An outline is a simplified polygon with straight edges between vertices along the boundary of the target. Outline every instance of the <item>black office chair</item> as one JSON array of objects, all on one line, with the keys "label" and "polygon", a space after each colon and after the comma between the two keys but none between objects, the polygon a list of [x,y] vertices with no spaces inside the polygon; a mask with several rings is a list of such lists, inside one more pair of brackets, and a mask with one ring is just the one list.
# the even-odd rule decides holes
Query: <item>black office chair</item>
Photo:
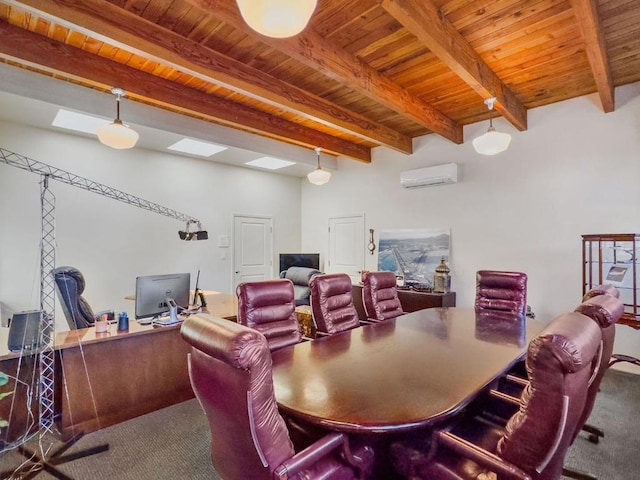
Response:
[{"label": "black office chair", "polygon": [[88,302],[81,296],[85,287],[85,281],[83,275],[77,268],[68,266],[61,266],[52,270],[55,282],[57,294],[70,329],[78,329],[90,327],[94,325],[94,314]]}]

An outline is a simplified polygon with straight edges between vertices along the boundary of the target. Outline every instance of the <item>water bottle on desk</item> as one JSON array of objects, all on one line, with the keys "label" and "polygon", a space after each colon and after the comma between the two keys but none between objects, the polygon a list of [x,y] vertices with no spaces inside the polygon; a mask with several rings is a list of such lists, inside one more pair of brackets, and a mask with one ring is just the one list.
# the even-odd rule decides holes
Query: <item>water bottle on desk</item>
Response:
[{"label": "water bottle on desk", "polygon": [[119,314],[118,321],[118,325],[117,330],[120,331],[125,331],[129,329],[129,320],[128,315],[126,312],[122,312]]}]

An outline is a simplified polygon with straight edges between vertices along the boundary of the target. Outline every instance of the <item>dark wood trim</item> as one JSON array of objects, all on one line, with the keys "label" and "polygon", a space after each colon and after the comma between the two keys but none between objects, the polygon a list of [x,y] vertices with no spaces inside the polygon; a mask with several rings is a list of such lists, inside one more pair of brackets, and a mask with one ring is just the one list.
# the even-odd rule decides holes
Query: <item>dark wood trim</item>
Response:
[{"label": "dark wood trim", "polygon": [[128,97],[149,103],[159,102],[173,110],[205,120],[284,141],[310,147],[321,145],[326,152],[343,155],[366,162],[371,160],[370,148],[350,142],[275,116],[266,117],[263,112],[202,91],[182,86],[173,82],[90,53],[75,47],[26,31],[0,20],[0,57],[19,58],[50,74],[70,79],[80,79],[106,91],[115,85],[128,91]]},{"label": "dark wood trim", "polygon": [[218,0],[186,0],[186,1],[250,36],[326,75],[341,82],[373,100],[411,119],[457,144],[461,144],[463,140],[462,126],[436,109],[380,73],[362,60],[309,28],[292,38],[276,39],[262,36],[248,27],[231,3]]},{"label": "dark wood trim", "polygon": [[597,10],[597,2],[594,0],[570,0],[585,44],[586,52],[589,62],[592,71],[604,112],[608,113],[615,110],[615,102],[614,87],[607,50],[605,37]]},{"label": "dark wood trim", "polygon": [[424,44],[457,75],[480,95],[484,99],[493,97],[497,99],[495,109],[514,125],[519,131],[527,130],[527,113],[525,108],[508,87],[504,84],[460,33],[449,23],[436,6],[429,0],[423,0],[419,2],[412,0],[381,0],[381,6]]}]

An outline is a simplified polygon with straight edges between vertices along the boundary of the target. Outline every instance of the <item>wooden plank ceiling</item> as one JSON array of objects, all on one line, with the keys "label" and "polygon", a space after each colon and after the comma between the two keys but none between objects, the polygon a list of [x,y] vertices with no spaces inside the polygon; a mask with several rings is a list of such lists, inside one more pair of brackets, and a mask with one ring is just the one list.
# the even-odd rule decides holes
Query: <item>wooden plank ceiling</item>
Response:
[{"label": "wooden plank ceiling", "polygon": [[640,0],[320,0],[307,29],[292,39],[272,39],[257,34],[244,23],[233,0],[0,0],[0,61],[106,92],[116,85],[128,91],[128,98],[205,120],[311,148],[320,146],[330,153],[366,162],[371,160],[371,148],[380,145],[411,154],[413,137],[433,132],[457,144],[471,140],[463,138],[462,126],[489,117],[483,99],[496,96],[496,111],[520,131],[527,129],[527,109],[597,92],[604,112],[615,110],[614,87],[640,80]]}]

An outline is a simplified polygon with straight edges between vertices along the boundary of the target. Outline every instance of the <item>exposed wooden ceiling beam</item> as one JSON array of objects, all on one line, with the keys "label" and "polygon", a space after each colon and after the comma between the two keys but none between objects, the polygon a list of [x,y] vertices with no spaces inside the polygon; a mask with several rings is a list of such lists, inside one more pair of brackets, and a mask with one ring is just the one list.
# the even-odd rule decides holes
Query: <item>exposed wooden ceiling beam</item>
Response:
[{"label": "exposed wooden ceiling beam", "polygon": [[458,144],[463,142],[462,126],[436,109],[380,73],[357,57],[308,28],[294,37],[283,39],[270,38],[260,35],[247,26],[241,17],[234,2],[222,0],[186,0],[187,2],[204,10],[214,17],[251,36],[326,75],[341,82],[373,100],[407,117],[429,129]]},{"label": "exposed wooden ceiling beam", "polygon": [[370,149],[274,116],[266,116],[263,112],[211,95],[109,60],[65,44],[11,25],[5,21],[0,20],[0,57],[20,60],[45,71],[87,85],[107,90],[113,86],[121,87],[128,91],[130,98],[135,98],[173,110],[232,127],[308,147],[321,145],[325,151],[366,162],[372,161]]},{"label": "exposed wooden ceiling beam", "polygon": [[612,78],[604,34],[601,25],[597,9],[596,0],[570,0],[585,44],[587,57],[591,67],[604,112],[607,113],[614,111],[615,107],[615,100],[614,87]]},{"label": "exposed wooden ceiling beam", "polygon": [[422,0],[418,3],[414,0],[379,0],[380,5],[401,24],[425,45],[442,61],[483,98],[495,97],[497,101],[494,108],[520,131],[527,130],[527,113],[525,108],[510,90],[498,77],[460,33],[447,20],[431,0]]},{"label": "exposed wooden ceiling beam", "polygon": [[130,51],[137,52],[184,72],[193,74],[197,77],[278,107],[367,140],[408,154],[412,153],[412,142],[411,138],[365,117],[242,63],[157,25],[104,0],[21,0],[15,4],[26,6],[57,20],[61,19],[71,25],[82,25],[84,33],[96,37],[102,37],[110,43]]}]

